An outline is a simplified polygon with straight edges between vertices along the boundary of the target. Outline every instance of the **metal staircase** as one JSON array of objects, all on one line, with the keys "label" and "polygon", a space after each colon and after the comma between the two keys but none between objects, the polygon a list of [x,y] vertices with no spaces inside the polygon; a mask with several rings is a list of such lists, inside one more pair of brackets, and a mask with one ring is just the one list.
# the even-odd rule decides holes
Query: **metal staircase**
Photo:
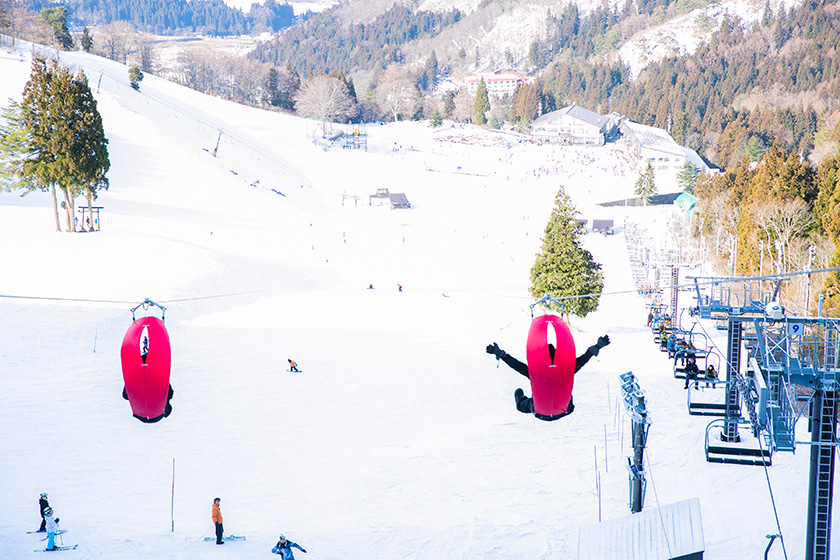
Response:
[{"label": "metal staircase", "polygon": [[811,423],[812,441],[808,504],[808,527],[806,533],[806,560],[829,560],[834,463],[837,421],[837,408],[838,392],[834,390],[818,390],[812,403]]},{"label": "metal staircase", "polygon": [[740,376],[740,363],[742,328],[741,321],[730,319],[727,340],[727,392],[724,430],[721,436],[722,441],[729,442],[737,442],[741,440],[738,432],[738,421],[740,417],[740,406],[739,389],[737,381]]}]

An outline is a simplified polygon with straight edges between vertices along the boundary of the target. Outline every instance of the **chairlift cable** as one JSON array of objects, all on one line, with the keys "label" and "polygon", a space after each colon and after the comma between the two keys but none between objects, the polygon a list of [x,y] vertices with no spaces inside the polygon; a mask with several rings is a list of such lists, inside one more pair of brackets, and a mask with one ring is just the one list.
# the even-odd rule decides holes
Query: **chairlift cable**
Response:
[{"label": "chairlift cable", "polygon": [[647,469],[649,474],[653,489],[660,521],[665,539],[666,544],[668,548],[669,558],[673,556],[671,549],[671,545],[666,528],[656,488],[654,476],[652,470],[652,465],[653,461],[650,455],[649,447],[645,449],[648,458]]},{"label": "chairlift cable", "polygon": [[[780,524],[777,508],[767,466],[766,461],[762,461],[762,466],[763,466],[768,487],[770,497],[778,532],[778,537],[782,545],[782,549],[785,560],[788,559],[782,531]],[[761,440],[760,434],[759,432],[757,439],[762,453],[764,453],[764,449]]]}]

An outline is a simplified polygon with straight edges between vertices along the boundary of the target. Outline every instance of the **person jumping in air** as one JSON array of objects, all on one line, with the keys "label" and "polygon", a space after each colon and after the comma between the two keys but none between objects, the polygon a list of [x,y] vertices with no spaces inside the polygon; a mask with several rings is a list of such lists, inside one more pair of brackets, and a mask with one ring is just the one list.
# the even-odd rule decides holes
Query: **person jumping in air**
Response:
[{"label": "person jumping in air", "polygon": [[[555,420],[568,415],[574,411],[573,399],[570,399],[566,412],[557,416],[547,417],[535,414],[532,397],[525,397],[523,389],[519,388],[514,392],[516,407],[520,412],[534,414],[539,418],[545,420]],[[530,380],[528,366],[505,352],[494,342],[486,347],[486,352],[495,356],[497,360],[502,360],[510,367]],[[575,369],[575,374],[593,357],[598,355],[600,349],[610,344],[609,335],[603,335],[581,355],[576,358]],[[549,343],[548,348],[553,361],[555,349],[553,345]]]},{"label": "person jumping in air", "polygon": [[296,362],[291,359],[288,359],[289,364],[290,368],[289,372],[299,372]]},{"label": "person jumping in air", "polygon": [[280,535],[278,542],[272,550],[272,553],[279,554],[285,560],[294,560],[292,548],[296,548],[304,553],[308,552],[296,543],[288,540],[284,535]]}]

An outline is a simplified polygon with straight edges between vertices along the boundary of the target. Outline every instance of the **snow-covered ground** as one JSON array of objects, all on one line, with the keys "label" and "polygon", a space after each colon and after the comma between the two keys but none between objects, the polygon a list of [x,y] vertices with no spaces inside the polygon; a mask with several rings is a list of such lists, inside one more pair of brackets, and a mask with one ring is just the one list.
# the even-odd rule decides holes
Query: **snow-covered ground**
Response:
[{"label": "snow-covered ground", "polygon": [[[368,151],[324,149],[311,141],[315,122],[239,106],[147,76],[138,92],[130,89],[126,67],[91,55],[62,52],[63,63],[83,66],[94,89],[110,145],[110,187],[95,203],[103,207],[100,233],[56,234],[48,196],[0,193],[0,474],[0,559],[38,557],[38,494],[48,492],[69,543],[80,545],[67,559],[266,559],[281,532],[308,549],[308,559],[575,558],[580,528],[629,515],[626,458],[629,454],[629,421],[617,408],[620,373],[634,371],[646,393],[651,416],[646,509],[700,497],[707,559],[758,558],[777,527],[765,472],[762,468],[707,464],[702,441],[708,420],[687,415],[684,390],[644,326],[646,302],[634,293],[623,236],[587,235],[585,244],[604,267],[607,286],[598,311],[572,325],[580,352],[606,332],[614,341],[575,378],[575,414],[552,423],[516,412],[512,395],[526,380],[484,352],[491,341],[522,359],[530,319],[529,272],[559,185],[564,184],[585,218],[631,219],[664,233],[669,208],[600,208],[594,203],[630,196],[638,170],[619,148],[536,147],[467,127],[436,131],[419,122],[367,127]],[[123,391],[119,349],[134,307],[146,297],[163,304],[172,345],[173,415],[151,426],[133,419]],[[808,454],[802,447],[796,455],[778,454],[768,476],[790,558],[804,551]],[[0,99],[19,98],[29,72],[29,45],[0,53]],[[248,536],[220,548],[203,540],[214,533],[209,508],[219,495],[227,533]],[[366,204],[377,187],[407,194],[412,210],[394,211]],[[304,372],[287,373],[288,358],[296,360]],[[777,543],[769,558],[783,558]]]}]

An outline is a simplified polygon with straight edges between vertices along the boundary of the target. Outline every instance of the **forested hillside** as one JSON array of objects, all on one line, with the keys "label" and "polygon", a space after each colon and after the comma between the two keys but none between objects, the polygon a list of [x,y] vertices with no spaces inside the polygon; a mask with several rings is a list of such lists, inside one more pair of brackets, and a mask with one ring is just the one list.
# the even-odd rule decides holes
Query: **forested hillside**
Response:
[{"label": "forested hillside", "polygon": [[807,2],[795,10],[767,13],[759,26],[745,29],[735,18],[727,18],[716,33],[691,56],[671,57],[649,65],[636,80],[631,80],[619,64],[589,64],[559,59],[544,75],[544,90],[565,101],[573,100],[592,107],[599,106],[627,115],[639,122],[669,129],[677,142],[696,149],[714,163],[725,168],[735,165],[747,151],[755,162],[768,146],[777,144],[784,149],[809,156],[821,127],[826,137],[837,136],[836,100],[840,97],[840,59],[835,50],[840,42],[840,11],[837,6],[818,2]]},{"label": "forested hillside", "polygon": [[282,66],[289,65],[301,75],[322,74],[360,70],[382,69],[392,64],[404,64],[408,62],[402,48],[415,40],[432,38],[461,19],[461,13],[457,10],[440,13],[424,11],[414,11],[403,5],[395,5],[369,23],[357,23],[348,25],[329,11],[314,17],[305,23],[285,31],[279,39],[258,46],[250,57],[256,60]]},{"label": "forested hillside", "polygon": [[[253,32],[274,31],[290,26],[296,21],[292,6],[272,0],[267,0],[247,13],[227,5],[221,0],[200,0],[191,2],[186,0],[66,0],[62,4],[68,11],[74,25],[96,26],[119,21],[131,22],[138,30],[157,34],[176,35],[191,33],[214,36],[241,35]],[[38,11],[55,3],[46,0],[32,0],[31,9]]]},{"label": "forested hillside", "polygon": [[[468,16],[456,11],[434,14],[396,6],[367,23],[345,24],[336,8],[284,32],[278,39],[261,46],[252,53],[252,59],[292,70],[301,75],[368,72],[395,64],[419,67],[430,52],[435,50],[439,66],[461,74],[480,69],[516,69],[540,76],[541,103],[537,111],[546,112],[573,103],[604,113],[616,111],[642,123],[669,129],[677,142],[698,150],[709,162],[725,169],[735,165],[746,152],[753,162],[771,145],[808,156],[818,140],[838,139],[836,101],[840,94],[840,61],[835,46],[840,43],[840,10],[835,2],[807,1],[794,8],[773,10],[767,1],[761,22],[753,25],[729,15],[694,54],[668,57],[650,64],[634,78],[617,55],[618,48],[641,32],[704,3],[660,0],[654,2],[607,4],[585,14],[575,3],[548,12],[542,35],[527,47],[527,56],[517,58],[511,53],[492,67],[479,51],[452,50],[452,38],[469,26],[468,20],[478,18],[481,8]],[[495,2],[481,3],[488,11]]]}]

